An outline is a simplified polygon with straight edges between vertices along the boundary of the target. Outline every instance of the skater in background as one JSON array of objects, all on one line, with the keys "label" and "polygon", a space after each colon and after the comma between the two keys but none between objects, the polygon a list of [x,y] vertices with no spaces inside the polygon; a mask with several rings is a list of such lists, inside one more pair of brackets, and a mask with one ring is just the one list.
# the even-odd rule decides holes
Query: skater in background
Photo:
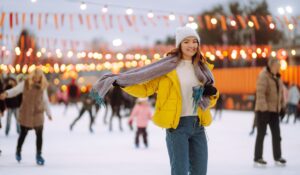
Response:
[{"label": "skater in background", "polygon": [[222,94],[221,93],[218,99],[215,107],[215,111],[213,119],[214,120],[216,119],[218,112],[219,114],[219,118],[221,121],[223,107],[224,99],[224,95]]},{"label": "skater in background", "polygon": [[[5,101],[0,98],[0,130],[2,127],[1,118],[3,117],[3,113],[4,113],[6,107],[5,106]],[[2,77],[2,73],[0,69],[0,94],[3,93],[4,89],[4,83]],[[2,152],[2,151],[0,148],[0,156]]]},{"label": "skater in background", "polygon": [[70,84],[67,87],[68,98],[68,102],[66,106],[65,105],[65,109],[64,113],[68,112],[67,111],[68,106],[71,105],[75,105],[75,107],[79,110],[78,104],[77,103],[79,99],[80,95],[80,90],[77,84],[76,85],[76,80],[74,79],[72,79]]},{"label": "skater in background", "polygon": [[294,84],[293,86],[292,84],[288,91],[287,109],[287,118],[286,123],[290,122],[289,121],[289,119],[290,115],[294,115],[294,123],[296,123],[297,117],[298,113],[297,115],[297,110],[300,98],[300,93],[298,87]]},{"label": "skater in background", "polygon": [[132,125],[135,120],[137,127],[137,129],[135,139],[135,144],[136,148],[139,148],[139,137],[142,135],[145,147],[147,148],[148,146],[148,140],[147,138],[148,134],[146,129],[147,129],[148,122],[151,120],[152,116],[151,111],[151,107],[148,102],[148,98],[141,98],[137,99],[137,102],[132,111],[128,121],[130,126],[132,126]]},{"label": "skater in background", "polygon": [[[17,121],[19,111],[18,111],[22,101],[22,94],[20,94],[15,97],[11,98],[9,98],[5,99],[5,101],[7,109],[7,115],[6,122],[5,135],[8,136],[10,129],[11,124],[12,116],[14,116],[16,123],[16,128],[18,135],[20,132],[20,127]],[[5,90],[8,90],[16,86],[17,86],[17,80],[14,78],[10,76],[6,78],[5,83]]]},{"label": "skater in background", "polygon": [[95,104],[95,102],[89,95],[89,94],[91,87],[89,84],[87,87],[87,91],[81,95],[81,100],[83,104],[81,110],[80,108],[79,116],[74,120],[70,126],[70,130],[72,131],[74,127],[78,120],[80,120],[83,115],[86,111],[89,113],[90,120],[89,129],[90,132],[93,133],[93,129],[92,127],[94,123],[94,118],[93,114],[92,109]]},{"label": "skater in background", "polygon": [[280,71],[280,65],[279,61],[275,58],[270,58],[267,67],[263,69],[260,73],[258,77],[256,88],[256,100],[255,109],[257,116],[257,135],[255,145],[254,162],[260,165],[266,165],[267,163],[263,158],[263,145],[268,123],[271,131],[272,138],[273,152],[273,157],[276,163],[285,164],[286,160],[282,158],[281,147],[281,140],[279,120],[279,113],[283,110],[284,106],[283,91],[283,84],[280,78],[279,69]]},{"label": "skater in background", "polygon": [[94,86],[94,90],[91,94],[100,105],[102,103],[105,95],[111,87],[111,85],[120,87],[130,95],[141,98],[147,97],[157,93],[155,112],[153,116],[153,122],[157,125],[166,129],[166,137],[167,147],[169,155],[172,175],[186,175],[188,174],[207,175],[208,150],[206,136],[204,127],[210,125],[212,121],[210,110],[216,103],[219,95],[217,90],[214,86],[214,79],[211,71],[213,66],[206,61],[205,57],[201,55],[200,48],[200,38],[197,32],[193,29],[189,27],[182,27],[177,29],[176,34],[176,48],[168,53],[166,57],[149,65],[119,74],[106,74],[102,75]]},{"label": "skater in background", "polygon": [[22,147],[28,132],[32,129],[35,131],[36,137],[36,161],[38,165],[44,165],[45,160],[42,156],[43,131],[44,125],[44,112],[46,112],[49,120],[53,120],[51,114],[49,107],[49,101],[48,97],[47,90],[48,83],[46,78],[41,69],[35,69],[24,81],[20,83],[15,87],[6,91],[0,95],[0,99],[4,99],[14,97],[21,93],[23,93],[22,101],[18,120],[20,125],[20,132],[17,145],[16,154],[16,159],[19,163],[22,159],[21,153]]}]

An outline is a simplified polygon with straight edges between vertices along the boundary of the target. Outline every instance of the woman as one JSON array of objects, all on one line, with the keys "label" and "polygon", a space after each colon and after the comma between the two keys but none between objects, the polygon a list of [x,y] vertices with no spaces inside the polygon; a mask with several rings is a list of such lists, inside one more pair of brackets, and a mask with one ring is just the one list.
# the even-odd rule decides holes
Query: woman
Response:
[{"label": "woman", "polygon": [[38,165],[44,165],[44,160],[41,155],[42,151],[42,142],[43,138],[42,133],[43,133],[44,117],[44,112],[45,110],[50,121],[52,118],[51,113],[49,107],[49,101],[47,93],[47,89],[48,83],[46,78],[41,69],[35,69],[25,80],[20,83],[15,87],[2,93],[0,97],[1,99],[10,98],[16,96],[21,93],[23,93],[22,101],[19,113],[18,121],[20,125],[20,134],[18,140],[16,154],[16,159],[19,163],[22,159],[21,154],[21,150],[26,136],[29,130],[34,129],[36,134],[37,139],[36,144],[37,149],[36,156],[36,161]]},{"label": "woman", "polygon": [[205,58],[201,55],[199,47],[200,45],[200,38],[196,31],[188,27],[177,28],[176,37],[176,49],[167,54],[167,57],[150,65],[140,68],[128,71],[119,75],[107,74],[103,75],[97,82],[94,87],[93,95],[98,103],[102,103],[103,97],[112,85],[123,87],[123,90],[136,97],[144,98],[157,92],[157,97],[153,119],[154,124],[166,129],[166,140],[171,166],[171,175],[180,175],[205,175],[207,171],[207,161],[208,157],[207,144],[204,127],[210,125],[212,119],[209,108],[214,106],[218,97],[217,89],[213,86],[214,80],[213,76],[211,72],[212,66],[206,62]]}]

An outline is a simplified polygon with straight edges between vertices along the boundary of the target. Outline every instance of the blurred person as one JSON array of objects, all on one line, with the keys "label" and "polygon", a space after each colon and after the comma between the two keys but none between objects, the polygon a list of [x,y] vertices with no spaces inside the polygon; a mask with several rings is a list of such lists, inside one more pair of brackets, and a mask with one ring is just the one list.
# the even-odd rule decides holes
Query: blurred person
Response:
[{"label": "blurred person", "polygon": [[22,149],[22,146],[24,142],[28,132],[32,129],[34,129],[36,134],[36,163],[39,165],[44,165],[45,159],[41,156],[42,152],[44,117],[44,112],[46,112],[49,120],[53,120],[49,106],[49,101],[48,97],[47,90],[48,83],[46,78],[41,69],[36,69],[30,73],[28,77],[22,82],[13,88],[6,91],[0,95],[0,99],[4,99],[14,97],[21,93],[23,93],[19,116],[18,120],[20,125],[20,132],[17,145],[16,152],[16,159],[19,163],[22,159],[21,153]]},{"label": "blurred person", "polygon": [[192,175],[205,175],[207,172],[208,152],[207,143],[204,127],[211,125],[212,117],[209,109],[215,105],[219,95],[217,90],[214,86],[214,79],[211,71],[213,66],[208,63],[200,51],[200,38],[197,32],[191,28],[187,27],[179,27],[176,32],[176,48],[168,53],[166,57],[162,59],[144,67],[135,69],[119,74],[103,74],[94,86],[94,91],[92,91],[92,95],[99,104],[103,104],[103,99],[105,95],[112,86],[120,86],[126,92],[136,97],[142,98],[150,96],[157,92],[157,97],[155,111],[153,118],[153,122],[158,126],[166,129],[166,137],[167,147],[169,155],[172,175],[185,175],[189,173]]},{"label": "blurred person", "polygon": [[218,112],[219,114],[219,119],[221,119],[222,115],[223,106],[224,100],[224,95],[222,94],[221,93],[217,101],[215,108],[215,113],[213,119],[214,120],[216,119]]},{"label": "blurred person", "polygon": [[[19,111],[18,111],[22,101],[22,94],[20,94],[15,97],[11,98],[4,99],[6,100],[5,101],[7,109],[7,117],[6,122],[5,135],[8,136],[10,129],[11,123],[11,119],[13,115],[16,121],[16,128],[18,135],[20,132],[20,127],[17,121]],[[5,83],[5,90],[8,90],[16,86],[17,86],[17,80],[14,78],[10,76],[6,78]]]},{"label": "blurred person", "polygon": [[145,147],[147,148],[148,146],[148,140],[147,138],[148,134],[146,129],[147,129],[148,122],[152,119],[151,108],[148,102],[148,98],[139,98],[136,103],[131,113],[128,121],[130,126],[132,126],[133,122],[136,121],[137,129],[135,139],[135,144],[136,148],[139,148],[139,139],[140,135],[142,135]]},{"label": "blurred person", "polygon": [[300,93],[298,87],[295,85],[291,85],[291,86],[288,91],[287,109],[287,118],[286,123],[290,122],[289,121],[289,118],[293,113],[294,117],[294,123],[296,123],[298,113],[297,115],[297,111],[298,112],[297,108],[299,103],[300,97]]},{"label": "blurred person", "polygon": [[267,163],[263,158],[263,146],[264,138],[266,133],[267,125],[269,124],[271,132],[272,137],[273,153],[273,157],[276,163],[283,165],[287,162],[283,157],[282,159],[281,146],[281,140],[279,120],[279,114],[282,110],[284,106],[283,91],[283,84],[280,78],[279,69],[280,71],[280,65],[279,61],[275,58],[270,58],[266,67],[260,73],[258,77],[256,88],[256,100],[255,109],[257,116],[257,133],[255,145],[254,162],[259,165],[266,165]]},{"label": "blurred person", "polygon": [[91,86],[87,86],[87,91],[81,95],[81,100],[83,104],[81,110],[80,108],[79,116],[74,120],[70,126],[70,130],[72,131],[74,127],[78,120],[80,120],[83,115],[86,111],[89,113],[90,120],[89,129],[90,132],[93,133],[93,129],[92,127],[94,123],[94,118],[93,114],[92,109],[95,104],[95,102],[89,95],[89,91],[90,93]]},{"label": "blurred person", "polygon": [[64,113],[68,112],[67,111],[68,106],[71,105],[75,105],[75,107],[79,110],[78,104],[77,103],[79,99],[80,95],[80,90],[78,85],[76,84],[76,80],[74,79],[72,79],[70,84],[68,84],[67,89],[68,98],[68,102],[66,106],[65,105],[65,109]]}]

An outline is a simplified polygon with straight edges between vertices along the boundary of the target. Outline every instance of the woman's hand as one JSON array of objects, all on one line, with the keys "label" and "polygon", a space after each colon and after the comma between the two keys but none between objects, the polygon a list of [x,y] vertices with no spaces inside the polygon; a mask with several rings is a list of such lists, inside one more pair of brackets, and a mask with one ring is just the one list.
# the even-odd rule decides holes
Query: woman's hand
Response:
[{"label": "woman's hand", "polygon": [[217,89],[212,85],[205,85],[204,88],[203,96],[212,96],[217,94]]},{"label": "woman's hand", "polygon": [[0,100],[5,100],[7,96],[7,93],[5,92],[3,93],[1,93],[0,96]]},{"label": "woman's hand", "polygon": [[52,120],[53,119],[51,115],[48,115],[48,118],[51,122]]}]

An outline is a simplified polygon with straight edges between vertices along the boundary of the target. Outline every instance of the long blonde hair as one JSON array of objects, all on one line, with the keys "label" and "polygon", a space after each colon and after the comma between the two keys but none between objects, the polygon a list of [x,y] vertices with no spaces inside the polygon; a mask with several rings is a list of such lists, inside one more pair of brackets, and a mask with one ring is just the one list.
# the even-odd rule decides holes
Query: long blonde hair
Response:
[{"label": "long blonde hair", "polygon": [[[199,45],[196,53],[192,58],[193,64],[198,63],[199,63],[199,61],[203,63],[206,62],[206,59],[201,53]],[[165,55],[170,56],[176,56],[181,59],[183,58],[183,54],[182,52],[181,45],[180,43],[179,47],[174,49],[170,51]]]},{"label": "long blonde hair", "polygon": [[33,78],[36,76],[40,77],[41,81],[40,79],[39,85],[42,90],[45,90],[48,86],[48,82],[46,78],[44,73],[43,72],[40,68],[36,68],[38,69],[33,70],[28,76],[26,80],[27,80],[28,84],[28,88],[30,89],[34,86],[31,86],[35,83],[34,82]]}]

